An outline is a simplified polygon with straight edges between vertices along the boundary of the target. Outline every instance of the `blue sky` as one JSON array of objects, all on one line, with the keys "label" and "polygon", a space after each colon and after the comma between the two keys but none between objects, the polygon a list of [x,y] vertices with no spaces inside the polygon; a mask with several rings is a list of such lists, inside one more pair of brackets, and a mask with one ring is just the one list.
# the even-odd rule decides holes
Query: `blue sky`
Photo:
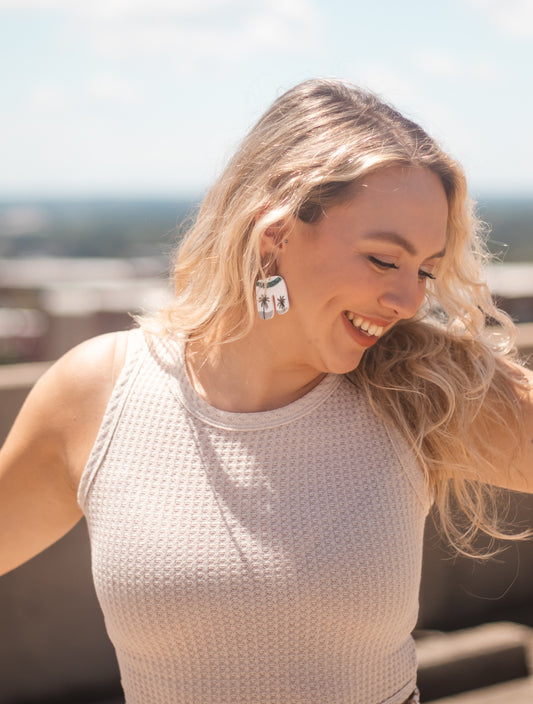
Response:
[{"label": "blue sky", "polygon": [[338,76],[378,91],[427,128],[465,167],[475,196],[498,193],[533,196],[533,0],[388,0],[371,2],[355,0],[0,0],[0,155],[0,198],[35,196],[197,196],[215,178],[244,134],[276,96],[292,85],[311,76]]}]

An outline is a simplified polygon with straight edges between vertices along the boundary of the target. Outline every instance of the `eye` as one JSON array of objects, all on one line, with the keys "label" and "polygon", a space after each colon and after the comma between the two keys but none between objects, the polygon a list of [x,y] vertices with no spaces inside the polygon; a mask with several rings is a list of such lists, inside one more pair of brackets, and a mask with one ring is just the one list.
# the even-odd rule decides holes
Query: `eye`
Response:
[{"label": "eye", "polygon": [[375,257],[376,256],[369,255],[368,260],[377,267],[384,270],[391,269],[399,269],[398,265],[391,262],[386,262]]},{"label": "eye", "polygon": [[[373,265],[379,269],[384,270],[388,270],[393,269],[398,270],[399,266],[392,262],[388,262],[380,259],[372,255],[368,255],[368,259]],[[419,281],[434,280],[437,278],[433,273],[422,269],[421,268],[418,272]]]}]

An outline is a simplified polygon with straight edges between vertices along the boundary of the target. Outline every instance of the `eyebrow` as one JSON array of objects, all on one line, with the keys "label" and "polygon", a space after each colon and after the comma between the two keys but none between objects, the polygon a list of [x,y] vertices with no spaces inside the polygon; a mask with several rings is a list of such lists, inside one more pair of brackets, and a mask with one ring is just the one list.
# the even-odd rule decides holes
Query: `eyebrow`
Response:
[{"label": "eyebrow", "polygon": [[[410,241],[400,234],[393,231],[379,231],[375,232],[372,232],[364,236],[364,239],[382,240],[383,241],[392,243],[397,245],[404,249],[410,255],[415,256],[418,254],[417,250]],[[446,250],[445,248],[427,258],[427,259],[442,258],[445,254]]]}]

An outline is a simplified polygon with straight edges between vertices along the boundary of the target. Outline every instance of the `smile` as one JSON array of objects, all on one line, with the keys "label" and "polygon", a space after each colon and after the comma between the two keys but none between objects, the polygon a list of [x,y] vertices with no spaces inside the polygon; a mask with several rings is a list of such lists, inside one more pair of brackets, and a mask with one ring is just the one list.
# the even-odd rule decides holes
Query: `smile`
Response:
[{"label": "smile", "polygon": [[384,333],[385,328],[355,315],[352,311],[346,311],[345,315],[352,325],[354,327],[370,337],[379,337]]}]

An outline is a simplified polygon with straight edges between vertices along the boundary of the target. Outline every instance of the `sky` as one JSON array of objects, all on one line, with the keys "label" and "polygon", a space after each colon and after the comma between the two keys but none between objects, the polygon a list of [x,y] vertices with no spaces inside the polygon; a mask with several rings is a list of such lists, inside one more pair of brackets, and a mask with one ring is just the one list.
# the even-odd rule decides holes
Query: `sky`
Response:
[{"label": "sky", "polygon": [[379,93],[410,117],[421,123],[465,167],[473,195],[533,195],[533,0],[269,0],[0,0],[0,198],[55,197],[197,197],[217,176],[245,134],[275,98],[296,83],[314,76],[341,77]]}]

